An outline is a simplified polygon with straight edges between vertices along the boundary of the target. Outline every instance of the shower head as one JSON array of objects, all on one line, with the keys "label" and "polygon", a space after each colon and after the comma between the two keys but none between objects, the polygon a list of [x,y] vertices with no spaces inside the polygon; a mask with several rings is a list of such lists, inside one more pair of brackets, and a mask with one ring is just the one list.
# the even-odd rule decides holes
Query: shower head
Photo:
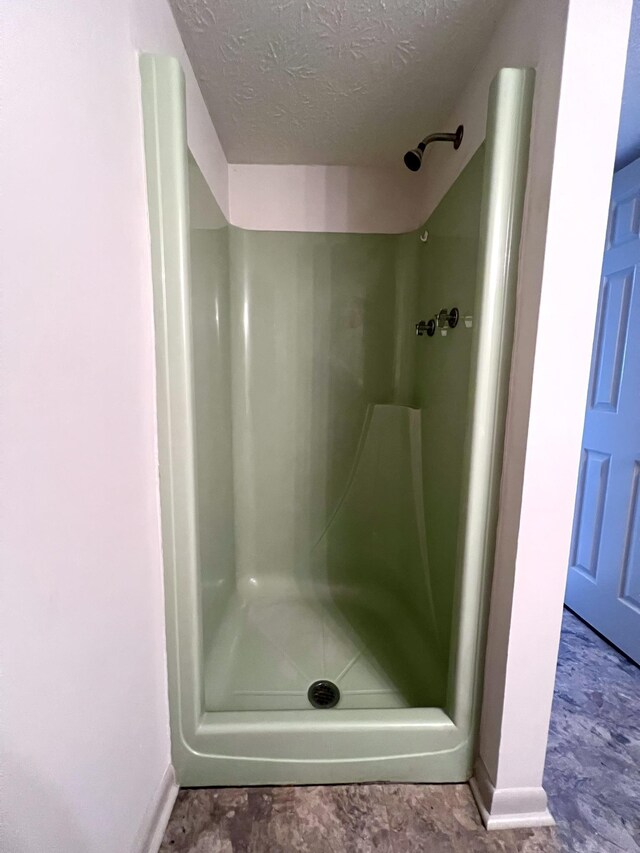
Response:
[{"label": "shower head", "polygon": [[423,153],[426,146],[423,142],[417,148],[407,151],[404,156],[404,162],[407,168],[412,171],[418,171],[421,166]]},{"label": "shower head", "polygon": [[407,168],[412,171],[418,171],[421,166],[423,154],[428,144],[438,141],[452,142],[455,150],[460,147],[463,137],[464,129],[463,125],[459,125],[455,133],[434,133],[424,138],[417,147],[406,152],[404,156],[404,162]]}]

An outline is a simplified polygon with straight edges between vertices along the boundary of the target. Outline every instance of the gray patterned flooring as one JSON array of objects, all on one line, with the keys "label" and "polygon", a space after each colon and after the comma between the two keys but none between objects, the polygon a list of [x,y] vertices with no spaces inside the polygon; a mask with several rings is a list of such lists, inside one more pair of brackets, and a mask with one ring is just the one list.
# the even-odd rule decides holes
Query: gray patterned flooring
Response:
[{"label": "gray patterned flooring", "polygon": [[550,808],[557,822],[557,834],[565,850],[583,853],[618,853],[622,851],[640,851],[640,669],[603,640],[572,614],[565,610],[544,783],[550,802]]},{"label": "gray patterned flooring", "polygon": [[482,826],[467,785],[361,785],[216,789],[181,790],[161,847],[161,853],[379,853],[471,853],[489,851],[504,853],[531,853],[561,851],[608,853],[640,850],[640,671],[567,611],[564,621],[545,781],[552,811],[558,822],[556,829],[514,830],[487,833]]}]

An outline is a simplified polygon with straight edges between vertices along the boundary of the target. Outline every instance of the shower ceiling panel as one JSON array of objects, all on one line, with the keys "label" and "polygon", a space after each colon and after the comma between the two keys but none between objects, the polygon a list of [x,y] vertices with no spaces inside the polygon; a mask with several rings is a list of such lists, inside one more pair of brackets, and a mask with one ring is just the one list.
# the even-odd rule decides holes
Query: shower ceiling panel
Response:
[{"label": "shower ceiling panel", "polygon": [[241,0],[169,0],[210,113],[230,163],[396,165],[403,153],[427,133],[448,128],[440,127],[482,53],[507,0]]}]

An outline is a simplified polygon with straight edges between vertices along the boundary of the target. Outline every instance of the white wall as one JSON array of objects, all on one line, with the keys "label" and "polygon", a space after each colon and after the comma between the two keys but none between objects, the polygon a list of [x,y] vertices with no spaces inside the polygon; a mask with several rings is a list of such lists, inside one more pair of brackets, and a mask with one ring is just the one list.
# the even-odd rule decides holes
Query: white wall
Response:
[{"label": "white wall", "polygon": [[414,229],[420,224],[421,186],[402,163],[400,151],[398,169],[344,166],[229,165],[230,221],[236,226],[256,230],[363,233],[403,233]]},{"label": "white wall", "polygon": [[[2,96],[2,364],[2,582],[0,636],[2,651],[2,850],[11,853],[124,853],[141,848],[159,797],[170,795],[168,721],[157,475],[152,297],[137,48],[170,52],[185,56],[165,0],[12,0],[4,5]],[[222,203],[226,205],[226,163],[191,73],[187,70],[191,145]]]}]

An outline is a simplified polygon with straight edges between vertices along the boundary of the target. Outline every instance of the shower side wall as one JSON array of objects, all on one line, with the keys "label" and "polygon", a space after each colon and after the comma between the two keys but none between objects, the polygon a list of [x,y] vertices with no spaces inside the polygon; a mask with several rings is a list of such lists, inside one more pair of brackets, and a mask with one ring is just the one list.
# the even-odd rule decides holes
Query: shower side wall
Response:
[{"label": "shower side wall", "polygon": [[461,317],[457,327],[443,336],[438,329],[433,337],[415,337],[415,380],[413,396],[422,413],[422,449],[424,504],[427,547],[440,650],[443,666],[448,663],[454,598],[454,588],[458,559],[457,555],[465,461],[465,442],[471,413],[469,395],[473,334],[479,318],[473,318],[470,329],[462,318],[473,315],[476,290],[479,232],[483,186],[484,144],[476,153],[420,231],[420,235],[428,234],[426,243],[419,243],[417,233],[411,239],[419,244],[417,319],[431,319],[443,308],[458,307]]},{"label": "shower side wall", "polygon": [[229,266],[228,231],[226,227],[215,228],[190,228],[191,288],[191,312],[193,359],[198,541],[203,618],[203,634],[205,649],[209,646],[224,609],[235,588],[235,570],[231,398]]}]

